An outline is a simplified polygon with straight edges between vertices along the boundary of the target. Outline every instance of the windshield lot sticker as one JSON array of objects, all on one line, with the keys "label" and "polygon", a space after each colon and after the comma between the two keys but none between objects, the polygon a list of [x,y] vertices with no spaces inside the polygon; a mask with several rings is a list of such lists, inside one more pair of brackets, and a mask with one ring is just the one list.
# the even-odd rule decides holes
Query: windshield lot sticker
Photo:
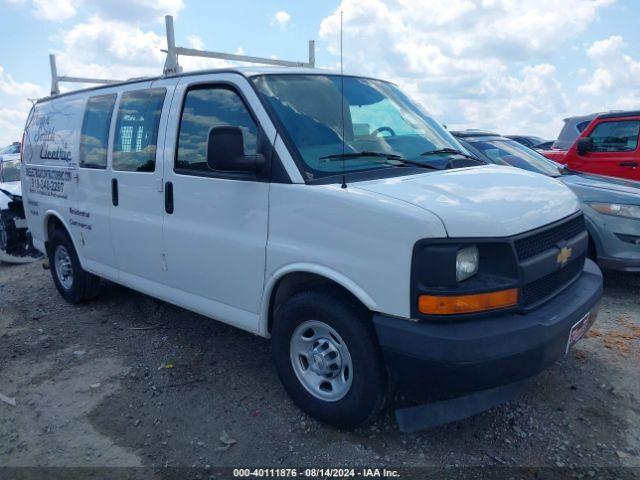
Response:
[{"label": "windshield lot sticker", "polygon": [[25,173],[29,180],[29,193],[52,197],[66,199],[67,195],[65,187],[72,179],[71,172],[62,170],[27,167]]}]

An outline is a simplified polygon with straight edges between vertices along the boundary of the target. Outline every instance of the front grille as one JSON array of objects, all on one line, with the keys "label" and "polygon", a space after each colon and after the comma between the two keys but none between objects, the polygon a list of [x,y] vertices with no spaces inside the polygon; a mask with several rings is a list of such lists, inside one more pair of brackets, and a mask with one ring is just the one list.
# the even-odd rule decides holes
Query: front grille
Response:
[{"label": "front grille", "polygon": [[584,264],[584,254],[578,258],[570,262],[564,267],[558,270],[536,280],[526,285],[522,289],[522,305],[526,307],[534,305],[557,293],[577,278],[582,271]]},{"label": "front grille", "polygon": [[582,233],[585,229],[585,224],[583,214],[573,219],[544,231],[516,240],[515,246],[519,262],[533,257],[553,247],[559,242],[570,239]]}]

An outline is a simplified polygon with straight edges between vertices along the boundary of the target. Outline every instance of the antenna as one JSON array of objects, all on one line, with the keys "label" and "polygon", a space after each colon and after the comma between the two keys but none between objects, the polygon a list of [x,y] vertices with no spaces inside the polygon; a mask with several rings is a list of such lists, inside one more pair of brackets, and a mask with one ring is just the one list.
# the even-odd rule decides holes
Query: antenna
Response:
[{"label": "antenna", "polygon": [[345,104],[344,95],[344,87],[343,64],[343,10],[340,13],[340,58],[341,92],[340,102],[341,106],[342,135],[342,184],[341,188],[345,189],[347,188],[345,170],[345,125],[344,102]]}]

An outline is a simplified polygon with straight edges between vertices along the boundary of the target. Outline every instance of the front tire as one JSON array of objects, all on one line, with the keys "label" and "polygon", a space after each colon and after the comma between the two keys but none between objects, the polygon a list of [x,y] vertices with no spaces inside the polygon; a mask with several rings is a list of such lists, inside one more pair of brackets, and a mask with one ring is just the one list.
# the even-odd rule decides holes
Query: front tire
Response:
[{"label": "front tire", "polygon": [[99,292],[99,278],[92,274],[83,270],[80,264],[76,251],[72,242],[68,235],[60,230],[56,230],[51,237],[48,248],[48,253],[50,268],[54,283],[58,291],[63,298],[70,303],[76,304],[96,297]]},{"label": "front tire", "polygon": [[383,407],[386,394],[386,375],[381,353],[371,321],[369,312],[341,293],[331,290],[326,292],[309,291],[296,294],[278,308],[275,314],[272,336],[273,357],[280,380],[295,403],[304,411],[316,419],[340,428],[351,429],[370,423]]}]

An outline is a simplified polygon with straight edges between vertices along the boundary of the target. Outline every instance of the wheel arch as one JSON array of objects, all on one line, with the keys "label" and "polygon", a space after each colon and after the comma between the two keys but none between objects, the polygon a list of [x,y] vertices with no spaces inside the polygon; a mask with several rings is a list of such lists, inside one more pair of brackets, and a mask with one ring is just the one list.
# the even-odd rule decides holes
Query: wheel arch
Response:
[{"label": "wheel arch", "polygon": [[266,284],[263,296],[262,309],[260,319],[259,334],[266,337],[270,335],[273,319],[273,315],[278,306],[294,294],[301,291],[318,288],[333,287],[341,291],[354,299],[363,307],[370,311],[377,311],[377,305],[368,293],[356,283],[344,275],[329,268],[311,264],[296,264],[283,267],[270,277]]},{"label": "wheel arch", "polygon": [[589,240],[588,246],[587,255],[592,258],[593,261],[597,261],[598,257],[602,255],[603,248],[603,244],[599,234],[598,229],[594,223],[589,218],[585,216],[585,221],[586,227],[589,237],[588,242]]},{"label": "wheel arch", "polygon": [[50,237],[56,229],[63,229],[67,234],[71,240],[81,265],[84,269],[84,260],[81,254],[81,251],[78,247],[76,240],[72,234],[68,224],[61,215],[57,212],[51,210],[46,212],[43,218],[43,235],[46,252],[48,255]]}]

